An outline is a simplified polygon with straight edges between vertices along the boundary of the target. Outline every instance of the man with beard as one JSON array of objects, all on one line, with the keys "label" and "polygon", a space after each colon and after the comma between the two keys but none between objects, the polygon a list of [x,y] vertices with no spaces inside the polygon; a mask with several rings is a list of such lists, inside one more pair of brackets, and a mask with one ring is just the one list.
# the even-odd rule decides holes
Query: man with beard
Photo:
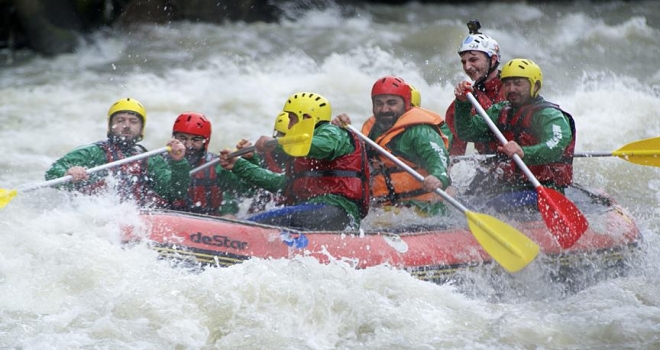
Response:
[{"label": "man with beard", "polygon": [[[498,43],[492,38],[479,32],[481,26],[479,21],[474,20],[467,23],[470,33],[463,41],[458,51],[464,72],[474,81],[474,95],[485,110],[495,103],[504,101],[505,97],[501,90],[502,83],[499,76],[500,72],[498,69],[501,55]],[[452,101],[445,114],[445,122],[453,134],[449,149],[449,156],[456,156],[465,154],[467,147],[467,142],[457,137],[455,127],[455,105]],[[482,154],[491,154],[496,152],[486,143],[474,142],[475,149]]]},{"label": "man with beard", "polygon": [[[172,203],[172,209],[233,218],[239,211],[239,202],[235,199],[247,193],[247,187],[235,175],[220,166],[216,165],[207,167],[191,175],[190,186],[187,198],[181,199]],[[211,123],[204,114],[193,112],[186,112],[179,115],[173,125],[172,135],[174,139],[178,140],[186,146],[186,159],[193,168],[197,168],[217,158],[217,155],[208,152],[212,129]]]},{"label": "man with beard", "polygon": [[[371,94],[373,115],[362,125],[362,132],[387,151],[393,154],[423,176],[425,177],[423,182],[418,181],[415,177],[376,151],[369,148],[368,155],[370,160],[372,177],[371,190],[374,206],[398,206],[413,207],[419,213],[425,215],[445,214],[446,208],[441,201],[441,197],[434,192],[437,188],[446,189],[451,183],[447,172],[448,160],[448,138],[440,131],[443,120],[441,116],[413,105],[411,87],[401,77],[387,76],[377,80],[373,86]],[[338,125],[351,124],[348,114],[341,114],[332,122]]]},{"label": "man with beard", "polygon": [[188,188],[190,167],[185,159],[185,146],[173,138],[166,144],[172,148],[169,152],[171,160],[168,164],[163,157],[155,156],[122,165],[92,174],[87,174],[86,169],[98,166],[136,155],[148,151],[139,143],[143,138],[147,115],[144,106],[133,98],[123,98],[114,103],[110,108],[107,115],[108,130],[106,140],[79,147],[57,160],[46,173],[45,178],[49,180],[70,175],[73,181],[63,187],[88,194],[98,194],[111,187],[119,193],[121,199],[135,201],[138,205],[148,207],[166,207],[169,201],[185,196]]},{"label": "man with beard", "polygon": [[469,82],[460,82],[455,88],[456,104],[456,130],[459,137],[467,141],[488,143],[501,154],[490,166],[490,176],[483,179],[483,183],[472,183],[479,193],[503,193],[516,192],[523,196],[525,192],[534,192],[533,186],[511,158],[514,154],[518,154],[542,185],[561,191],[572,183],[572,165],[576,131],[573,118],[556,105],[545,100],[539,94],[542,84],[542,73],[540,67],[530,60],[517,58],[506,63],[501,71],[502,89],[506,97],[506,101],[495,104],[485,111],[509,142],[502,146],[481,116],[472,114],[472,106],[465,96],[465,92],[474,90]]}]

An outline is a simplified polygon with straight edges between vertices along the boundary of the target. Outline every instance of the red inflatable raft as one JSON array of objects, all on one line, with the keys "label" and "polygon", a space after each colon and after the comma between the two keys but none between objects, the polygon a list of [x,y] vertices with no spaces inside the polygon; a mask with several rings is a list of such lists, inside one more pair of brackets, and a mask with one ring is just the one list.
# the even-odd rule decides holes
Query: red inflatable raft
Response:
[{"label": "red inflatable raft", "polygon": [[[442,282],[458,271],[473,269],[480,266],[496,264],[475,239],[468,228],[465,220],[453,220],[452,224],[434,228],[412,227],[408,231],[404,228],[363,232],[304,232],[285,228],[262,225],[240,220],[221,219],[216,217],[171,211],[150,211],[141,214],[145,225],[140,228],[126,227],[126,241],[147,238],[162,257],[192,261],[201,265],[228,266],[253,258],[270,259],[290,258],[300,255],[311,256],[324,263],[337,259],[350,262],[358,269],[384,264],[404,269],[421,279]],[[572,247],[564,250],[556,242],[538,213],[528,211],[499,218],[524,233],[540,246],[541,253],[537,259],[560,264],[564,267],[572,268],[582,264],[593,265],[595,260],[606,265],[598,268],[618,266],[635,251],[643,238],[633,218],[607,195],[595,193],[579,187],[572,187],[566,190],[566,196],[577,205],[589,221],[590,227]]]}]

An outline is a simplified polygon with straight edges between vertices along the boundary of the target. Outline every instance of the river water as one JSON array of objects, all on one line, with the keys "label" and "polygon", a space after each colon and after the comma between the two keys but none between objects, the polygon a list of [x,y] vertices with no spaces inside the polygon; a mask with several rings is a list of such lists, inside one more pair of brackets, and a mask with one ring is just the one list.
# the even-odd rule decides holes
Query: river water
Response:
[{"label": "river water", "polygon": [[[356,271],[341,260],[324,266],[312,260],[249,261],[237,266],[194,273],[171,266],[142,244],[130,247],[120,245],[120,223],[138,223],[135,208],[112,197],[78,198],[48,188],[20,194],[0,211],[0,347],[30,349],[256,349],[535,349],[655,349],[660,347],[660,263],[657,232],[660,225],[660,170],[615,158],[575,159],[576,183],[606,191],[634,215],[647,241],[639,265],[630,276],[604,280],[574,293],[565,294],[530,270],[514,277],[513,287],[495,296],[484,286],[437,285],[412,278],[408,273],[383,266]],[[77,53],[46,59],[19,52],[14,64],[0,66],[0,138],[4,145],[0,159],[0,184],[4,189],[43,180],[43,174],[53,161],[76,146],[105,138],[106,112],[113,101],[128,95],[141,101],[148,110],[145,145],[151,149],[162,147],[169,137],[173,121],[180,112],[193,110],[205,113],[213,121],[212,151],[235,145],[236,140],[270,134],[275,117],[290,93],[307,90],[324,94],[332,103],[334,114],[347,112],[358,125],[370,115],[370,87],[378,77],[395,73],[421,90],[423,106],[443,113],[453,97],[453,85],[464,77],[456,51],[467,30],[464,22],[478,17],[484,32],[500,41],[504,61],[518,56],[532,59],[544,69],[543,95],[574,115],[578,129],[577,152],[611,152],[628,143],[660,135],[660,75],[657,63],[660,52],[660,8],[653,2],[581,2],[544,5],[481,3],[468,6],[417,4],[303,11],[291,6],[279,24],[230,23],[220,26],[197,23],[152,24],[97,33]]]}]

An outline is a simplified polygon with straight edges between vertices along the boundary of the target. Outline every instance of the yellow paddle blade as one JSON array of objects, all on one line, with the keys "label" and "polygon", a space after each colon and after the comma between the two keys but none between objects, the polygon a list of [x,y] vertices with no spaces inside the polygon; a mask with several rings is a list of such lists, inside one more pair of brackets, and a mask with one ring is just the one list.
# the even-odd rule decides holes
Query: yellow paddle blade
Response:
[{"label": "yellow paddle blade", "polygon": [[616,156],[636,164],[660,167],[660,137],[645,139],[630,143],[613,152],[612,155]]},{"label": "yellow paddle blade", "polygon": [[0,208],[4,208],[17,194],[17,190],[13,189],[13,190],[4,189],[0,189]]},{"label": "yellow paddle blade", "polygon": [[310,150],[315,126],[315,120],[311,118],[309,119],[304,119],[296,124],[287,132],[286,136],[277,139],[278,142],[283,148],[286,153],[294,157],[302,157],[307,156]]},{"label": "yellow paddle blade", "polygon": [[511,226],[488,215],[474,212],[467,210],[465,214],[468,221],[469,228],[476,239],[482,246],[486,252],[508,272],[515,272],[520,270],[529,264],[538,255],[539,249],[538,245],[522,233]]}]

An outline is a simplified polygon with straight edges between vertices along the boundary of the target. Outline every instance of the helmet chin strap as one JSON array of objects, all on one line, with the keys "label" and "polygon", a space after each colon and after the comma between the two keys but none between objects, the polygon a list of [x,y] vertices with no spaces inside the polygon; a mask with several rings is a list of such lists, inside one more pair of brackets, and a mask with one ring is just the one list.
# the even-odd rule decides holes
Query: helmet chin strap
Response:
[{"label": "helmet chin strap", "polygon": [[496,71],[499,65],[499,62],[497,62],[493,65],[492,66],[492,61],[490,57],[489,58],[489,68],[486,74],[474,82],[474,88],[480,91],[485,92],[486,89],[485,84],[486,81],[492,72]]}]

